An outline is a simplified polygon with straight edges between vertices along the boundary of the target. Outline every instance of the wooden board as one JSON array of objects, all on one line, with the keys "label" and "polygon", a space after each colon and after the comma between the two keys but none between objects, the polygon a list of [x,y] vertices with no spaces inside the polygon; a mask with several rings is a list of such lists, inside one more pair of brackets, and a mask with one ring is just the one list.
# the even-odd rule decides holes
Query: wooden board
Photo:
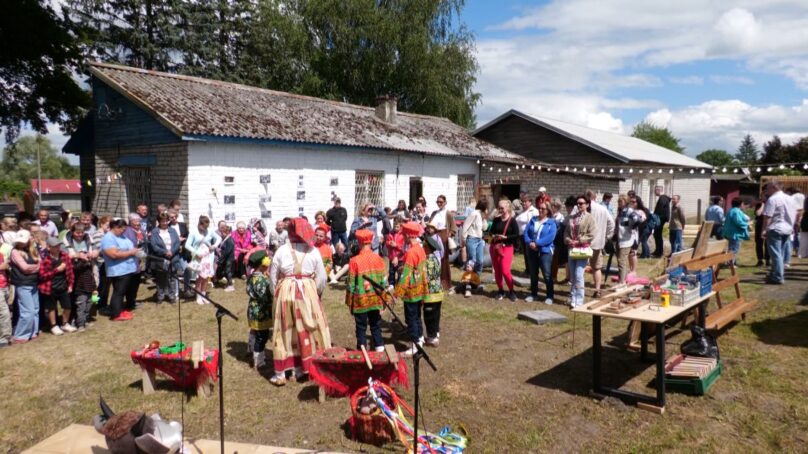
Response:
[{"label": "wooden board", "polygon": [[704,257],[706,248],[709,241],[710,236],[714,223],[710,221],[703,222],[695,240],[693,246],[694,251],[693,258],[697,258]]},{"label": "wooden board", "polygon": [[723,240],[709,241],[705,250],[704,255],[707,256],[717,253],[728,252],[728,240]]},{"label": "wooden board", "polygon": [[689,248],[682,251],[677,252],[671,255],[668,267],[674,267],[678,266],[684,262],[688,260],[692,259],[694,250],[693,248]]}]

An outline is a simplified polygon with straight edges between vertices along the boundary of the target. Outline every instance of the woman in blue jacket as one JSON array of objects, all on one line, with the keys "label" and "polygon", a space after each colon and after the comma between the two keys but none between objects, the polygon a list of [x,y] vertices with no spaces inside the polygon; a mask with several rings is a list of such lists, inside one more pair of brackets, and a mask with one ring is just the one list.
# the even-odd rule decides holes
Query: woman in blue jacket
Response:
[{"label": "woman in blue jacket", "polygon": [[166,296],[172,304],[178,302],[178,280],[176,274],[180,268],[180,241],[179,236],[175,229],[169,227],[168,213],[161,213],[158,217],[158,226],[153,229],[150,236],[150,249],[152,255],[164,257],[165,261],[152,260],[150,264],[156,281],[157,293],[156,298],[159,305]]},{"label": "woman in blue jacket", "polygon": [[744,204],[742,200],[736,197],[731,203],[732,207],[728,213],[724,222],[722,233],[723,237],[729,241],[729,250],[733,255],[733,264],[736,261],[742,240],[749,240],[749,226],[750,218],[743,212]]},{"label": "woman in blue jacket", "polygon": [[528,261],[528,268],[531,284],[531,295],[526,298],[526,302],[532,302],[538,299],[538,276],[540,269],[546,289],[545,304],[552,305],[554,296],[554,285],[551,271],[554,251],[554,242],[557,228],[555,220],[551,216],[551,208],[549,203],[537,198],[535,205],[538,211],[538,215],[533,217],[528,223],[524,232],[524,240],[526,247],[526,253]]}]

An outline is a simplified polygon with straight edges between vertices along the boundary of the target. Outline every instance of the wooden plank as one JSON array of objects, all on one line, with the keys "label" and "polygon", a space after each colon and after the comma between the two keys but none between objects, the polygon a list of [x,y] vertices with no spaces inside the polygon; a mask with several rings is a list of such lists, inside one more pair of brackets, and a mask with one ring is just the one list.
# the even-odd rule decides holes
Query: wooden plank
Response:
[{"label": "wooden plank", "polygon": [[729,324],[741,317],[742,314],[752,308],[749,304],[745,303],[743,299],[739,299],[708,315],[706,319],[705,325],[708,330],[720,330]]},{"label": "wooden plank", "polygon": [[740,277],[736,275],[722,280],[717,282],[712,285],[712,291],[719,292],[729,287],[739,283]]},{"label": "wooden plank", "polygon": [[671,255],[668,267],[675,267],[680,265],[686,261],[691,260],[693,257],[694,248],[689,248],[691,249],[686,249],[682,251],[677,252]]},{"label": "wooden plank", "polygon": [[198,368],[200,363],[204,361],[204,341],[200,340],[192,342],[191,360],[194,369]]},{"label": "wooden plank", "polygon": [[373,370],[373,365],[369,357],[365,345],[360,346],[362,354],[365,360],[367,366],[369,370]]},{"label": "wooden plank", "polygon": [[665,410],[665,407],[661,407],[650,404],[649,404],[642,402],[638,402],[637,404],[637,408],[646,411],[660,415],[664,414]]},{"label": "wooden plank", "polygon": [[147,395],[151,394],[155,392],[155,372],[146,368],[147,367],[141,367],[142,373],[142,382],[143,394]]},{"label": "wooden plank", "polygon": [[716,253],[727,252],[728,248],[728,240],[718,240],[716,241],[712,241],[708,242],[707,246],[704,253],[705,256],[709,256]]},{"label": "wooden plank", "polygon": [[714,266],[718,264],[724,263],[730,261],[733,257],[732,253],[720,253],[709,256],[703,257],[686,262],[684,265],[688,270],[699,270]]},{"label": "wooden plank", "polygon": [[713,226],[713,221],[706,221],[702,223],[693,245],[694,252],[693,255],[694,258],[700,258],[705,256],[705,252]]},{"label": "wooden plank", "polygon": [[386,344],[384,347],[388,359],[391,364],[397,364],[399,360],[399,358],[398,354],[395,349],[395,346],[391,344]]}]

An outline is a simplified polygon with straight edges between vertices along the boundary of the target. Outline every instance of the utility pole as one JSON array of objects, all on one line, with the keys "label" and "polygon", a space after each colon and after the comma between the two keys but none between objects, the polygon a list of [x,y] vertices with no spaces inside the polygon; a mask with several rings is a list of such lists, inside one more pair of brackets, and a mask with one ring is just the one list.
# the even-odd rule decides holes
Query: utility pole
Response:
[{"label": "utility pole", "polygon": [[41,143],[38,139],[36,142],[37,144],[36,148],[37,152],[37,183],[38,189],[37,187],[38,194],[39,206],[40,210],[42,206],[42,195],[41,174],[40,151]]}]

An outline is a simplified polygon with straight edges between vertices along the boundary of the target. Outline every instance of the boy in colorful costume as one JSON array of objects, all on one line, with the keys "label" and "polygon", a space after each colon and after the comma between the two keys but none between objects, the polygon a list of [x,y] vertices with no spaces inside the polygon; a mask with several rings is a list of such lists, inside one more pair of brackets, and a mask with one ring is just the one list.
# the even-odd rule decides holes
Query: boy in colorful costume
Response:
[{"label": "boy in colorful costume", "polygon": [[427,337],[425,343],[430,346],[437,347],[439,343],[440,331],[440,318],[442,301],[444,300],[444,291],[441,284],[441,262],[443,255],[443,245],[438,235],[428,236],[425,235],[424,247],[426,256],[426,276],[428,292],[424,299],[423,312],[423,316],[426,327]]},{"label": "boy in colorful costume", "polygon": [[270,287],[270,281],[266,274],[270,265],[270,260],[265,249],[251,253],[248,259],[252,272],[246,283],[246,291],[249,297],[247,312],[248,325],[250,329],[249,336],[249,347],[253,354],[253,365],[257,369],[265,365],[265,348],[269,338],[269,332],[273,325],[272,314],[272,293]]},{"label": "boy in colorful costume", "polygon": [[315,230],[315,241],[314,245],[320,253],[326,273],[326,275],[330,275],[333,265],[333,250],[329,240],[327,239],[330,228],[325,224],[318,224]]},{"label": "boy in colorful costume", "polygon": [[350,259],[345,301],[355,319],[357,343],[357,350],[366,345],[366,333],[369,323],[372,339],[372,344],[376,351],[384,351],[384,347],[380,324],[381,318],[380,313],[383,308],[383,303],[381,299],[376,293],[369,280],[384,286],[387,270],[387,264],[385,260],[372,250],[373,233],[368,230],[357,230],[355,235],[360,247],[359,253]]},{"label": "boy in colorful costume", "polygon": [[[421,314],[421,305],[428,292],[426,276],[426,256],[418,238],[421,232],[421,226],[414,222],[407,222],[402,228],[409,248],[405,253],[403,260],[400,277],[395,287],[395,296],[403,301],[405,312],[405,319],[412,342],[423,345]],[[415,353],[416,349],[414,345],[403,354],[410,355]]]}]

